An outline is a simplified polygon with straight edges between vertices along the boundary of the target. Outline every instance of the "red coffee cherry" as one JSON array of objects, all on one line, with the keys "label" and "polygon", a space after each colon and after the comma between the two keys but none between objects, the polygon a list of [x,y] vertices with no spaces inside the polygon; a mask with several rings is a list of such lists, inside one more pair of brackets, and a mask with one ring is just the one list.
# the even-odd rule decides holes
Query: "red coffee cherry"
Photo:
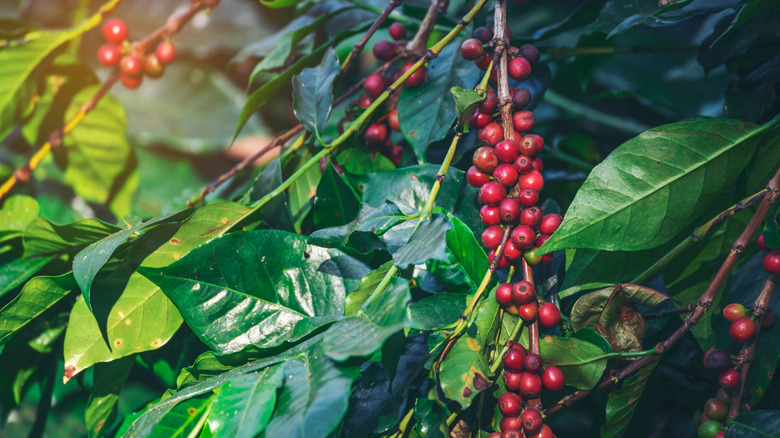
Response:
[{"label": "red coffee cherry", "polygon": [[521,319],[527,322],[531,322],[535,319],[537,315],[538,307],[536,303],[530,303],[518,307],[518,313]]},{"label": "red coffee cherry", "polygon": [[136,76],[131,76],[124,74],[120,74],[120,80],[125,87],[129,89],[137,89],[141,85],[144,77],[140,75]]},{"label": "red coffee cherry", "polygon": [[[500,420],[499,427],[502,432],[517,431],[522,428],[522,424],[519,415],[514,417],[504,417]],[[501,437],[503,438],[503,433]]]},{"label": "red coffee cherry", "polygon": [[493,432],[488,435],[488,438],[502,438],[502,433],[500,432]]},{"label": "red coffee cherry", "polygon": [[373,48],[373,53],[375,57],[379,60],[383,61],[387,61],[391,59],[397,55],[398,50],[397,46],[393,43],[385,40],[381,40],[376,42]]},{"label": "red coffee cherry", "polygon": [[107,21],[104,25],[102,30],[104,38],[109,42],[115,44],[120,44],[124,42],[127,38],[128,34],[128,27],[122,20],[114,18]]},{"label": "red coffee cherry", "polygon": [[541,54],[539,50],[534,45],[530,44],[527,44],[520,46],[519,51],[521,56],[527,60],[528,60],[530,64],[535,64],[540,60]]},{"label": "red coffee cherry", "polygon": [[543,360],[538,354],[528,353],[525,358],[523,364],[524,371],[537,374],[542,370],[543,364]]},{"label": "red coffee cherry", "polygon": [[[503,163],[498,165],[493,172],[493,178],[505,186],[510,187],[516,184],[519,176],[517,171],[512,164]],[[519,208],[518,210],[518,216],[519,214]]]},{"label": "red coffee cherry", "polygon": [[539,172],[541,172],[543,169],[543,164],[542,159],[538,158],[536,158],[533,162],[533,169]]},{"label": "red coffee cherry", "polygon": [[404,24],[400,22],[395,22],[389,26],[389,33],[392,38],[397,41],[404,40],[407,35],[407,30]]},{"label": "red coffee cherry", "polygon": [[531,247],[533,245],[536,238],[536,234],[534,230],[530,227],[525,225],[519,225],[513,229],[510,236],[512,240],[519,248],[524,249]]},{"label": "red coffee cherry", "polygon": [[489,115],[482,113],[477,109],[474,114],[469,120],[469,127],[475,129],[482,129],[490,123],[491,119]]},{"label": "red coffee cherry", "polygon": [[373,100],[367,93],[363,93],[355,102],[358,106],[364,109],[368,108],[373,102]]},{"label": "red coffee cherry", "polygon": [[487,173],[480,172],[475,166],[471,166],[466,173],[466,179],[469,185],[477,188],[481,187],[486,183],[490,181],[490,175]]},{"label": "red coffee cherry", "polygon": [[533,165],[534,159],[526,155],[518,155],[514,162],[514,166],[519,174],[525,174],[533,170]]},{"label": "red coffee cherry", "polygon": [[374,73],[365,78],[363,85],[364,89],[368,95],[375,99],[383,93],[385,88],[385,77],[379,73]]},{"label": "red coffee cherry", "polygon": [[483,205],[480,210],[480,216],[483,223],[488,226],[501,224],[501,218],[500,214],[499,207],[492,207],[487,205]]},{"label": "red coffee cherry", "polygon": [[536,293],[534,285],[527,281],[523,280],[517,282],[512,285],[511,294],[513,302],[519,305],[524,305],[533,302],[536,297]]},{"label": "red coffee cherry", "polygon": [[502,364],[507,371],[514,372],[520,372],[524,370],[524,362],[527,356],[523,351],[516,349],[512,349],[510,348],[503,354],[502,359]]},{"label": "red coffee cherry", "polygon": [[534,127],[535,121],[533,113],[529,111],[519,111],[513,114],[512,118],[514,129],[519,132],[526,132],[530,130]]},{"label": "red coffee cherry", "polygon": [[535,244],[536,247],[539,248],[550,238],[550,235],[541,235],[537,237]]},{"label": "red coffee cherry", "polygon": [[544,186],[544,181],[543,177],[541,173],[535,170],[520,176],[519,181],[520,186],[522,189],[529,188],[534,190],[538,192],[541,192]]},{"label": "red coffee cherry", "polygon": [[545,327],[551,327],[555,326],[559,324],[561,320],[561,315],[559,309],[553,304],[548,302],[539,307],[538,314],[539,323]]},{"label": "red coffee cherry", "polygon": [[718,349],[710,349],[705,353],[703,361],[705,368],[706,368],[717,373],[721,373],[730,368],[731,364],[730,355],[726,351]]},{"label": "red coffee cherry", "polygon": [[536,134],[528,134],[525,136],[535,140],[537,145],[538,151],[538,152],[542,152],[544,144],[544,141],[542,137]]},{"label": "red coffee cherry", "polygon": [[488,182],[481,187],[478,197],[480,203],[485,204],[492,206],[498,206],[501,200],[505,198],[506,194],[506,190],[504,186],[499,183],[495,182]]},{"label": "red coffee cherry", "polygon": [[398,117],[398,113],[397,109],[394,110],[388,113],[388,115],[387,120],[388,124],[392,130],[399,131],[401,130],[399,121]]},{"label": "red coffee cherry", "polygon": [[518,148],[521,154],[526,155],[530,157],[535,157],[539,153],[540,149],[536,140],[531,134],[522,137],[519,141]]},{"label": "red coffee cherry", "polygon": [[172,63],[175,57],[176,51],[175,46],[169,41],[161,41],[158,45],[155,51],[155,54],[159,60],[163,65],[168,65]]},{"label": "red coffee cherry", "polygon": [[499,408],[502,414],[502,415],[510,417],[518,416],[522,409],[522,398],[518,395],[512,392],[505,392],[499,397],[498,402]]},{"label": "red coffee cherry", "polygon": [[533,409],[528,409],[522,413],[521,418],[522,426],[524,431],[531,433],[538,431],[541,427],[543,423],[543,419],[541,414],[537,410]]},{"label": "red coffee cherry", "polygon": [[520,214],[521,208],[519,203],[516,199],[512,198],[504,198],[499,204],[499,208],[500,216],[503,222],[510,224],[516,221]]},{"label": "red coffee cherry", "polygon": [[764,330],[768,330],[772,328],[775,322],[775,315],[772,309],[767,309],[767,311],[764,316],[761,323],[761,329]]},{"label": "red coffee cherry", "polygon": [[496,154],[498,158],[501,162],[508,163],[514,163],[518,157],[519,152],[517,144],[512,140],[503,140],[496,144],[495,148]]},{"label": "red coffee cherry", "polygon": [[526,372],[523,372],[520,377],[520,393],[522,397],[526,399],[530,399],[537,398],[541,392],[542,386],[541,379],[539,375]]},{"label": "red coffee cherry", "polygon": [[745,317],[747,313],[745,308],[742,304],[738,303],[732,303],[726,306],[725,306],[722,312],[725,319],[731,322],[735,321],[740,318]]},{"label": "red coffee cherry", "polygon": [[531,66],[528,60],[521,57],[516,57],[509,61],[508,70],[510,75],[513,79],[517,81],[521,81],[528,78],[531,74]]},{"label": "red coffee cherry", "polygon": [[499,163],[499,161],[494,148],[487,146],[481,146],[473,153],[472,161],[478,170],[484,173],[492,173]]},{"label": "red coffee cherry", "polygon": [[539,230],[541,234],[545,234],[550,235],[554,233],[559,227],[562,222],[562,217],[558,214],[552,213],[544,216],[539,226]]},{"label": "red coffee cherry", "polygon": [[383,123],[378,122],[370,125],[367,129],[365,133],[365,138],[366,142],[370,145],[376,146],[384,144],[387,141],[389,134],[387,126]]},{"label": "red coffee cherry", "polygon": [[721,431],[712,436],[714,437],[712,438],[725,438],[725,431]]},{"label": "red coffee cherry", "polygon": [[482,113],[485,113],[491,115],[497,111],[499,103],[499,99],[495,92],[491,91],[487,91],[485,99],[480,106],[479,109]]},{"label": "red coffee cherry", "polygon": [[517,429],[509,429],[511,430],[506,430],[501,432],[500,438],[523,438],[523,436],[521,430]]},{"label": "red coffee cherry", "polygon": [[[507,267],[509,263],[509,262],[505,257],[501,257],[496,263],[496,269],[502,269]],[[495,256],[495,250],[491,250],[488,256],[489,263],[492,263]],[[508,306],[504,309],[509,313],[516,314],[511,311],[512,306]]]},{"label": "red coffee cherry", "polygon": [[[409,76],[404,84],[410,88],[415,88],[423,84],[425,80],[427,75],[427,71],[425,67],[421,67]],[[411,62],[404,65],[401,72],[405,73],[413,67],[414,63]]]},{"label": "red coffee cherry", "polygon": [[475,60],[475,63],[479,69],[486,72],[493,58],[491,53],[486,52],[481,56]]},{"label": "red coffee cherry", "polygon": [[544,369],[541,374],[541,379],[544,387],[549,390],[554,391],[559,391],[564,387],[565,383],[565,377],[562,371],[558,368],[552,365],[547,365]]},{"label": "red coffee cherry", "polygon": [[119,47],[115,45],[111,44],[105,44],[99,48],[98,53],[98,59],[102,65],[108,67],[112,67],[116,65],[119,61],[121,57],[121,51]]},{"label": "red coffee cherry", "polygon": [[481,235],[481,239],[484,246],[488,249],[495,249],[499,246],[502,239],[503,234],[503,230],[501,226],[495,225],[486,228]]},{"label": "red coffee cherry", "polygon": [[122,57],[120,61],[120,69],[123,74],[129,76],[140,76],[143,71],[143,61],[139,58],[133,54],[129,54]]},{"label": "red coffee cherry", "polygon": [[165,67],[162,65],[154,54],[150,54],[145,57],[144,64],[144,74],[151,78],[157,78],[161,77],[164,73]]},{"label": "red coffee cherry", "polygon": [[487,44],[493,39],[494,35],[493,30],[487,27],[479,27],[472,32],[472,37],[480,40],[483,44]]},{"label": "red coffee cherry", "polygon": [[769,252],[764,256],[763,261],[763,266],[765,270],[769,273],[773,275],[780,275],[780,250],[774,250]]},{"label": "red coffee cherry", "polygon": [[483,47],[483,43],[479,40],[475,38],[465,39],[460,48],[460,52],[463,58],[470,60],[475,60],[483,55],[484,51]]},{"label": "red coffee cherry", "polygon": [[755,325],[751,319],[747,317],[742,317],[732,322],[732,323],[729,329],[729,334],[734,341],[739,342],[745,342],[751,339],[755,335],[756,331]]},{"label": "red coffee cherry", "polygon": [[734,369],[728,369],[721,374],[719,381],[722,388],[727,391],[731,391],[735,390],[739,386],[741,379],[740,373]]},{"label": "red coffee cherry", "polygon": [[525,207],[530,207],[535,205],[538,201],[538,193],[531,189],[523,189],[518,196],[518,199],[521,205]]},{"label": "red coffee cherry", "polygon": [[505,305],[509,305],[513,304],[512,295],[512,285],[508,283],[502,283],[497,287],[496,292],[496,301],[500,304]]},{"label": "red coffee cherry", "polygon": [[509,260],[515,260],[519,258],[523,255],[522,250],[520,249],[509,239],[506,243],[503,253],[504,257]]},{"label": "red coffee cherry", "polygon": [[761,234],[759,234],[756,241],[758,246],[761,250],[766,252],[770,251],[770,248],[766,245],[763,234],[762,232]]},{"label": "red coffee cherry", "polygon": [[536,206],[531,207],[527,208],[521,213],[520,220],[521,225],[524,225],[533,229],[539,227],[542,221],[544,216],[543,212],[540,208]]},{"label": "red coffee cherry", "polygon": [[520,380],[522,373],[517,373],[504,371],[503,376],[504,383],[506,388],[511,391],[519,391],[520,387]]},{"label": "red coffee cherry", "polygon": [[512,99],[513,105],[516,110],[522,110],[526,108],[530,102],[532,97],[530,91],[526,88],[518,88],[512,95]]},{"label": "red coffee cherry", "polygon": [[528,438],[555,438],[555,436],[549,426],[545,424],[543,424],[540,429],[537,433],[533,435],[529,435]]},{"label": "red coffee cherry", "polygon": [[487,125],[482,129],[478,132],[478,136],[479,140],[489,145],[490,146],[494,146],[504,139],[502,126],[497,123],[493,122]]}]

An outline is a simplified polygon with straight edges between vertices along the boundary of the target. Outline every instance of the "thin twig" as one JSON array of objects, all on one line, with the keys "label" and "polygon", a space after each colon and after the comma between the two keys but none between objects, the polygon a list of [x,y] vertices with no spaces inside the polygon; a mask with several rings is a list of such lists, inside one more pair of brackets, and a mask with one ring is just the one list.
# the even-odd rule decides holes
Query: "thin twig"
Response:
[{"label": "thin twig", "polygon": [[431,0],[431,4],[417,32],[412,40],[407,44],[406,48],[408,52],[419,55],[424,53],[429,36],[433,30],[438,17],[447,7],[449,3],[449,0]]},{"label": "thin twig", "polygon": [[683,314],[688,313],[694,310],[697,304],[693,303],[686,306],[680,308],[665,310],[647,314],[641,315],[644,320],[660,319],[665,318],[671,316]]},{"label": "thin twig", "polygon": [[365,34],[361,38],[357,44],[353,48],[349,55],[341,66],[341,73],[345,72],[363,49],[368,41],[394,9],[402,4],[402,0],[391,0],[388,5],[375,21]]}]

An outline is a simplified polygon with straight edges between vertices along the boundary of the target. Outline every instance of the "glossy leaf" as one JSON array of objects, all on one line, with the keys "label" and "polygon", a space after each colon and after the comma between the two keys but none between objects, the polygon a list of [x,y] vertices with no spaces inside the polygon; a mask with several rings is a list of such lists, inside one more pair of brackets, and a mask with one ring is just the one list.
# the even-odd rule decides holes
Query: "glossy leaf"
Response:
[{"label": "glossy leaf", "polygon": [[395,265],[401,269],[405,269],[411,265],[415,265],[422,264],[429,260],[436,260],[445,261],[450,260],[446,251],[446,232],[451,229],[452,225],[445,216],[438,214],[434,214],[431,219],[420,222],[406,244],[399,249],[394,255]]},{"label": "glossy leaf", "polygon": [[208,410],[215,397],[214,395],[208,398],[195,398],[187,400],[176,406],[161,419],[148,436],[152,438],[186,438],[190,437],[192,433],[197,433],[196,427],[202,427],[201,418]]},{"label": "glossy leaf", "polygon": [[557,366],[564,374],[567,385],[583,390],[592,389],[599,381],[606,367],[608,359],[608,353],[604,352],[600,347],[590,342],[574,337],[566,339],[548,335],[540,339],[540,352],[545,364],[551,364]]},{"label": "glossy leaf", "polygon": [[754,410],[756,411],[745,412],[729,422],[730,427],[726,432],[726,438],[776,438],[780,437],[780,411],[776,410]]},{"label": "glossy leaf", "polygon": [[260,371],[237,376],[221,387],[212,405],[212,409],[208,419],[210,428],[214,437],[239,438],[253,438],[264,430],[270,419],[276,402],[276,396],[277,390],[282,384],[284,377],[282,366],[273,366]]},{"label": "glossy leaf", "polygon": [[748,177],[748,191],[753,192],[763,189],[777,170],[780,165],[780,136],[775,136],[760,147],[756,155],[755,164]]},{"label": "glossy leaf", "polygon": [[409,311],[411,323],[411,327],[420,330],[432,330],[441,329],[457,322],[462,313],[467,307],[469,296],[465,294],[458,294],[442,293],[427,297],[415,302],[409,306]]},{"label": "glossy leaf", "polygon": [[135,361],[135,357],[127,357],[120,360],[106,364],[99,364],[95,367],[94,376],[94,381],[85,413],[85,418],[89,438],[102,437],[110,427],[117,415],[117,404],[119,400],[119,394],[129,376]]},{"label": "glossy leaf", "polygon": [[66,225],[58,225],[41,216],[31,223],[25,230],[23,237],[25,256],[56,254],[66,252],[75,252],[105,237],[121,230],[120,228],[94,218],[83,219]]},{"label": "glossy leaf", "polygon": [[[263,169],[257,176],[249,189],[239,202],[254,207],[266,195],[272,191],[282,183],[282,168],[280,160],[274,160],[266,165]],[[293,227],[286,200],[287,196],[283,193],[269,201],[261,211],[263,220],[271,228],[292,231]]]},{"label": "glossy leaf", "polygon": [[305,237],[276,230],[233,232],[196,249],[172,265],[158,269],[140,269],[140,271],[158,285],[178,307],[187,323],[204,343],[221,354],[236,352],[249,345],[268,347],[300,338],[323,324],[331,323],[343,315],[345,291],[351,282],[356,283],[368,270],[363,264],[336,250],[307,245]]},{"label": "glossy leaf", "polygon": [[450,88],[450,91],[453,95],[454,98],[459,130],[463,130],[468,131],[468,127],[469,121],[478,106],[486,98],[475,91],[471,89],[467,89],[457,86]]},{"label": "glossy leaf", "polygon": [[346,296],[345,305],[345,310],[344,314],[348,316],[352,315],[359,310],[381,282],[393,266],[392,260],[379,267],[363,277],[358,288]]},{"label": "glossy leaf", "polygon": [[474,68],[472,62],[464,59],[459,53],[459,41],[455,41],[444,48],[437,58],[431,61],[428,70],[428,82],[423,86],[415,88],[406,87],[402,89],[398,104],[398,116],[402,131],[414,150],[419,162],[426,162],[426,152],[429,144],[445,137],[457,114],[449,91],[453,86],[472,87],[479,79],[480,71]]},{"label": "glossy leaf", "polygon": [[561,226],[541,249],[545,252],[569,248],[586,248],[612,250],[636,250],[652,248],[668,241],[707,207],[724,187],[730,186],[748,162],[757,145],[759,133],[766,129],[728,119],[710,119],[700,121],[669,124],[648,131],[620,146],[593,170],[578,192]]},{"label": "glossy leaf", "polygon": [[441,364],[439,378],[442,391],[447,398],[456,401],[463,409],[467,408],[478,394],[491,386],[489,366],[479,338],[474,338],[464,334],[457,340],[446,358]]},{"label": "glossy leaf", "polygon": [[446,248],[448,256],[447,262],[429,260],[426,265],[431,273],[436,276],[452,289],[470,293],[476,290],[488,268],[487,256],[471,230],[455,216],[447,213],[447,217],[452,225],[451,229],[446,232]]},{"label": "glossy leaf", "polygon": [[0,266],[0,296],[1,296],[21,285],[29,278],[49,263],[54,258],[49,256],[32,256],[34,257],[19,258]]},{"label": "glossy leaf", "polygon": [[317,193],[314,199],[312,210],[314,222],[317,228],[334,227],[342,226],[346,224],[357,216],[360,205],[357,197],[351,188],[344,181],[331,164],[329,164],[322,176],[317,187]]},{"label": "glossy leaf", "polygon": [[21,234],[27,226],[37,218],[39,213],[39,207],[38,203],[34,198],[23,195],[14,195],[5,200],[0,211],[0,241]]},{"label": "glossy leaf", "polygon": [[12,336],[29,323],[37,316],[56,304],[77,287],[71,272],[57,277],[35,277],[26,283],[20,294],[0,310],[0,345],[4,345]]},{"label": "glossy leaf", "polygon": [[323,60],[318,66],[311,68],[305,68],[293,78],[293,112],[307,130],[318,135],[330,115],[333,103],[333,83],[340,70],[339,59],[331,48],[324,56]]},{"label": "glossy leaf", "polygon": [[381,235],[394,226],[406,221],[407,216],[401,212],[395,204],[386,202],[376,207],[367,204],[363,204],[360,209],[356,218],[351,222],[341,226],[322,229],[313,232],[309,238],[309,243],[330,247],[341,247],[347,244],[347,242],[352,234],[357,232]]},{"label": "glossy leaf", "polygon": [[659,360],[655,360],[641,368],[638,372],[624,380],[619,390],[612,392],[609,396],[606,407],[606,422],[601,430],[601,436],[606,438],[621,437],[625,435],[648,379],[652,373]]}]

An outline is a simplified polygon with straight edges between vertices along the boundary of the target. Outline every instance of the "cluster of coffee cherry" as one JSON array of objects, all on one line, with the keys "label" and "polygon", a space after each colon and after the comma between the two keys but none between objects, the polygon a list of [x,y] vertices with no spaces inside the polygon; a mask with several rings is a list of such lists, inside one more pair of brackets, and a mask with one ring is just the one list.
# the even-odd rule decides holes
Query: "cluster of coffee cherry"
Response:
[{"label": "cluster of coffee cherry", "polygon": [[698,438],[723,438],[725,434],[724,428],[732,398],[732,392],[739,387],[741,380],[741,374],[732,367],[731,358],[726,351],[718,349],[711,349],[704,355],[704,366],[709,370],[719,374],[719,380],[720,386],[715,397],[710,399],[705,403],[697,432]]},{"label": "cluster of coffee cherry", "polygon": [[515,315],[519,315],[525,322],[530,322],[537,318],[540,324],[546,327],[552,327],[560,323],[561,319],[561,315],[559,309],[553,304],[548,302],[538,305],[539,300],[534,285],[527,281],[522,280],[514,283],[503,283],[498,286],[496,290],[496,301],[503,306],[506,311]]},{"label": "cluster of coffee cherry", "polygon": [[504,368],[503,378],[507,391],[498,398],[498,405],[503,417],[499,424],[500,432],[491,433],[488,438],[551,438],[555,436],[549,427],[543,423],[543,417],[539,411],[524,405],[524,401],[539,398],[543,388],[552,391],[559,391],[565,386],[565,379],[561,370],[553,365],[544,366],[542,358],[537,354],[529,353],[521,344],[509,341],[507,350],[502,358],[502,364]]},{"label": "cluster of coffee cherry", "polygon": [[127,39],[129,31],[127,25],[121,19],[111,19],[104,24],[102,31],[107,44],[102,45],[98,51],[98,58],[101,64],[107,67],[114,67],[119,66],[121,83],[126,87],[132,89],[139,88],[145,75],[151,78],[158,78],[162,76],[166,66],[173,62],[176,50],[173,44],[167,40],[159,43],[154,53],[146,54],[140,53],[131,46]]},{"label": "cluster of coffee cherry", "polygon": [[763,233],[758,235],[757,242],[759,248],[763,251],[767,252],[763,259],[763,266],[765,270],[769,273],[773,275],[780,275],[780,249],[773,250],[766,245],[764,238]]}]

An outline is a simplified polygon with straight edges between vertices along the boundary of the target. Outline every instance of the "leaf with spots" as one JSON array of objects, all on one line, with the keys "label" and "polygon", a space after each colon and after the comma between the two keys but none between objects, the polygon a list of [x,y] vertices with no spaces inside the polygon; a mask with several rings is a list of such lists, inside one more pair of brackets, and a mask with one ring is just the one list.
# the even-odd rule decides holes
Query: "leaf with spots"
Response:
[{"label": "leaf with spots", "polygon": [[540,352],[545,364],[551,364],[559,367],[564,374],[567,385],[583,390],[591,389],[597,384],[604,372],[610,354],[606,352],[600,347],[588,341],[572,337],[566,339],[548,335],[540,339]]},{"label": "leaf with spots", "polygon": [[199,432],[198,429],[204,426],[200,418],[207,413],[216,395],[213,395],[207,398],[193,398],[185,401],[177,405],[166,414],[154,428],[148,436],[151,438],[188,438]]},{"label": "leaf with spots", "polygon": [[491,373],[479,338],[474,338],[468,335],[463,335],[456,342],[446,358],[441,364],[439,379],[441,389],[447,398],[455,401],[464,409],[471,405],[472,401],[480,392],[490,387],[491,383],[489,379]]},{"label": "leaf with spots", "polygon": [[730,119],[707,119],[698,121],[668,124],[645,132],[621,145],[593,170],[578,191],[560,227],[541,249],[546,253],[561,249],[580,248],[602,249],[611,251],[649,249],[667,242],[706,209],[726,187],[731,186],[750,160],[764,131],[772,125],[757,126]]},{"label": "leaf with spots", "polygon": [[645,386],[651,374],[659,360],[655,360],[643,367],[636,373],[623,381],[620,389],[610,394],[606,406],[606,421],[601,430],[601,437],[606,438],[613,438],[622,437],[628,428]]},{"label": "leaf with spots", "polygon": [[109,430],[117,414],[117,404],[119,400],[119,394],[129,376],[136,358],[127,357],[110,363],[97,365],[94,370],[93,385],[85,412],[85,417],[88,434],[90,438],[105,436],[105,432]]},{"label": "leaf with spots", "polygon": [[177,306],[188,325],[205,344],[220,354],[236,352],[247,346],[270,347],[299,339],[319,327],[332,323],[343,316],[346,290],[355,286],[369,270],[364,264],[336,249],[328,249],[307,244],[305,236],[274,230],[259,230],[231,233],[197,248],[171,265],[153,269],[143,267],[138,270],[160,287]]}]

